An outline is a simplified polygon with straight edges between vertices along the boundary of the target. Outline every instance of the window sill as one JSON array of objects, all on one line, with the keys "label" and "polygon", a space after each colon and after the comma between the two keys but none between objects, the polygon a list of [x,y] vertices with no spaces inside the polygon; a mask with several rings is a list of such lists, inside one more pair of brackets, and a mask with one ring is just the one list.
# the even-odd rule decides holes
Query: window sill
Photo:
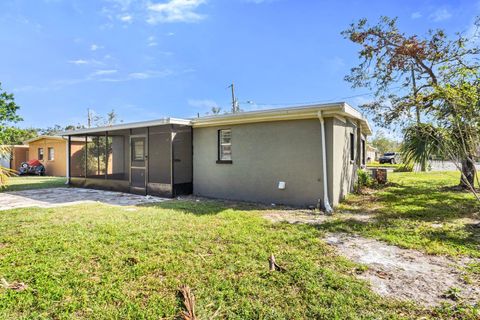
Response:
[{"label": "window sill", "polygon": [[219,164],[231,164],[233,163],[232,160],[217,160],[216,163]]}]

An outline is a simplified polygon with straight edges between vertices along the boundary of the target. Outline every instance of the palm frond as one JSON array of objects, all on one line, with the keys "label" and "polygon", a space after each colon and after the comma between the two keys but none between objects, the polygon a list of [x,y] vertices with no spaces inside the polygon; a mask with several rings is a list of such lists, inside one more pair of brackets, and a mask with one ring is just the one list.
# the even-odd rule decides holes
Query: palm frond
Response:
[{"label": "palm frond", "polygon": [[448,143],[448,140],[440,129],[430,124],[416,124],[418,125],[413,125],[405,129],[404,134],[404,140],[401,149],[403,160],[406,164],[413,164],[417,163],[425,166],[433,156],[443,156],[445,153],[445,148]]}]

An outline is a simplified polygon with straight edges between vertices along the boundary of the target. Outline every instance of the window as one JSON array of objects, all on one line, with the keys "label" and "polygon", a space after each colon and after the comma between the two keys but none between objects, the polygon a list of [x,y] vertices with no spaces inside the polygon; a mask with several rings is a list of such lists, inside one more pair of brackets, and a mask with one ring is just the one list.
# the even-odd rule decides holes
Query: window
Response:
[{"label": "window", "polygon": [[144,147],[145,140],[142,138],[138,138],[140,139],[132,139],[133,144],[132,145],[132,160],[135,161],[144,161],[145,152],[144,151]]},{"label": "window", "polygon": [[353,161],[355,160],[355,138],[354,133],[350,133],[350,160]]},{"label": "window", "polygon": [[231,137],[231,129],[224,129],[218,131],[218,159],[217,163],[232,163]]},{"label": "window", "polygon": [[44,158],[44,149],[42,148],[38,148],[38,160],[43,160]]},{"label": "window", "polygon": [[365,165],[366,163],[366,144],[364,139],[361,140],[362,154],[362,164]]},{"label": "window", "polygon": [[54,159],[54,149],[53,147],[49,147],[48,150],[48,159],[49,161],[53,161]]}]

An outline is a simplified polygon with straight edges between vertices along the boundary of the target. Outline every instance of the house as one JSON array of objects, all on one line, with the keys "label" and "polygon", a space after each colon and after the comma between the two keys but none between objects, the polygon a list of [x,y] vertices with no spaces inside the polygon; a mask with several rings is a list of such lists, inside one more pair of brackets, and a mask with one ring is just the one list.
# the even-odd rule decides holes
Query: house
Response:
[{"label": "house", "polygon": [[374,161],[378,161],[379,151],[378,149],[368,144],[367,143],[367,148],[366,152],[367,158],[367,163],[374,162]]},{"label": "house", "polygon": [[[360,113],[346,103],[335,103],[246,112],[188,119],[178,119],[170,118],[98,128],[82,129],[63,133],[69,139],[69,181],[71,185],[169,197],[186,194],[235,200],[303,206],[321,206],[329,209],[335,205],[353,189],[357,171],[366,161],[366,137],[372,133],[368,122]],[[82,148],[73,148],[73,139],[83,141]]]},{"label": "house", "polygon": [[[45,174],[51,176],[67,176],[67,144],[68,140],[64,137],[60,136],[52,136],[42,135],[23,142],[28,146],[27,161],[37,159],[45,166]],[[73,150],[84,147],[82,141],[78,142],[73,139],[70,146]]]},{"label": "house", "polygon": [[16,170],[20,168],[21,163],[27,161],[28,157],[28,146],[24,145],[13,145],[9,146],[4,146],[9,152],[5,155],[0,155],[0,166],[6,168]]}]

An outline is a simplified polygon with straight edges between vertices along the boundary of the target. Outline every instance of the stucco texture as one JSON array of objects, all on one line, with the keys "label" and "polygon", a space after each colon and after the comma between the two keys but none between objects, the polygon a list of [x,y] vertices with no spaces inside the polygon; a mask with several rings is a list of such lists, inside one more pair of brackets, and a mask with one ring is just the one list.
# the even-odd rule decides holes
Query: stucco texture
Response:
[{"label": "stucco texture", "polygon": [[[311,205],[316,206],[322,194],[322,179],[320,123],[319,119],[257,123],[218,127],[194,128],[193,140],[194,156],[194,193],[201,196],[268,203],[295,205],[300,206]],[[232,129],[232,164],[217,164],[217,139],[218,129]],[[286,182],[285,189],[281,190],[277,187],[280,181]]]},{"label": "stucco texture", "polygon": [[[322,159],[321,128],[319,119],[278,121],[198,128],[194,128],[193,138],[194,158],[193,168],[194,194],[201,196],[266,203],[282,204],[306,207],[324,205],[323,186],[323,178],[327,177],[329,201],[331,205],[337,205],[353,188],[361,155],[358,140],[361,133],[354,121],[330,117],[325,119],[327,174],[322,173]],[[216,163],[218,156],[218,133],[219,129],[232,129],[232,164]],[[355,159],[350,161],[350,133],[355,133]],[[286,182],[285,190],[277,188],[280,181]]]}]

